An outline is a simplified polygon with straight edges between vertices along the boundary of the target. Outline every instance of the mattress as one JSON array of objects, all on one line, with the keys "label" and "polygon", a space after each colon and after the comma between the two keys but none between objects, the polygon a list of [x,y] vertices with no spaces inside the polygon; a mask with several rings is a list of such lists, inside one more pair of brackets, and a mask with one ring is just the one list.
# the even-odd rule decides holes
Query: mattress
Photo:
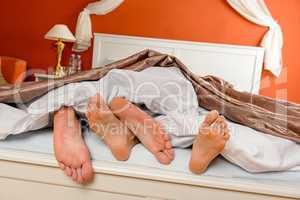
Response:
[{"label": "mattress", "polygon": [[[140,144],[135,146],[132,152],[132,154],[129,160],[125,162],[116,161],[109,150],[102,141],[98,139],[95,135],[88,131],[84,131],[84,137],[91,153],[92,159],[103,162],[107,161],[119,163],[121,165],[131,164],[166,170],[171,170],[180,173],[186,173],[190,174],[188,167],[189,158],[190,158],[191,149],[175,149],[175,159],[170,165],[166,166],[159,164],[151,154]],[[274,181],[282,183],[288,182],[290,184],[297,183],[300,179],[300,172],[277,172],[267,173],[251,174],[240,168],[219,157],[211,165],[203,176],[209,176],[236,179],[245,179],[258,180],[271,183]],[[5,140],[0,142],[0,148],[5,149],[43,153],[53,155],[52,130],[48,129],[41,130],[14,136],[10,136]]]}]

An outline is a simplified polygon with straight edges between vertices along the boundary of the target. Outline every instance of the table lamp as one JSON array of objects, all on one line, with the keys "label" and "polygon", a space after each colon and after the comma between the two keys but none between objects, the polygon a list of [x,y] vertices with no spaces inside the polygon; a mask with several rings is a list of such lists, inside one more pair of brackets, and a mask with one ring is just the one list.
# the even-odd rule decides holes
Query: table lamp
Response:
[{"label": "table lamp", "polygon": [[57,62],[55,72],[55,76],[59,78],[64,76],[65,74],[63,66],[61,64],[62,55],[65,45],[63,42],[75,42],[76,40],[76,39],[72,33],[66,25],[60,24],[56,24],[58,25],[53,26],[45,36],[45,39],[58,41],[54,44],[57,46]]}]

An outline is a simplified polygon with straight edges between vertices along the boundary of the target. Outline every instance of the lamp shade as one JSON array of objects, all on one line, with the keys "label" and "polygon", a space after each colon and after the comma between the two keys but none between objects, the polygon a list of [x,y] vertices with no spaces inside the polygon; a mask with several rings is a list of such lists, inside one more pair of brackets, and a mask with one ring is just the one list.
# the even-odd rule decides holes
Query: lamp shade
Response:
[{"label": "lamp shade", "polygon": [[52,40],[61,40],[65,42],[75,42],[76,40],[76,39],[72,33],[66,25],[60,24],[56,24],[58,25],[53,26],[45,36],[45,39]]}]

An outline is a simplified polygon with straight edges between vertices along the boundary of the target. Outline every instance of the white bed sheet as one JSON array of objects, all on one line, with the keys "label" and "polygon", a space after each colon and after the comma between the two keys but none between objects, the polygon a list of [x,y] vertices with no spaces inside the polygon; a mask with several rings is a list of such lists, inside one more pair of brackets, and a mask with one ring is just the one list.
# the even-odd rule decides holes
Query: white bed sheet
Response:
[{"label": "white bed sheet", "polygon": [[[266,173],[252,174],[247,172],[239,167],[232,164],[220,157],[214,161],[207,171],[203,176],[208,176],[238,179],[247,179],[265,181],[272,183],[272,181],[279,181],[281,184],[286,182],[289,184],[298,183],[300,179],[300,172],[282,172]],[[52,130],[49,129],[45,129],[14,136],[10,136],[4,141],[0,141],[0,148],[42,153],[51,154],[53,155]],[[191,149],[175,149],[175,159],[170,166],[160,165],[155,159],[142,145],[137,145],[133,150],[132,154],[129,160],[125,162],[119,162],[121,164],[131,164],[162,169],[175,171],[179,173],[190,173],[188,167],[188,163],[190,156]],[[104,161],[117,162],[113,157],[108,148],[94,135],[87,131],[84,134],[85,139],[90,150],[93,160]]]}]

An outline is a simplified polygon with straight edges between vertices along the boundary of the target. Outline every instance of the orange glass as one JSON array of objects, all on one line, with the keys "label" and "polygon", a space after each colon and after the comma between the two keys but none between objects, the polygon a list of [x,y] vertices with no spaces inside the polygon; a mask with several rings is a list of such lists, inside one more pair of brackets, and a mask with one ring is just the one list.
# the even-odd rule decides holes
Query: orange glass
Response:
[{"label": "orange glass", "polygon": [[0,59],[0,65],[2,74],[4,79],[10,84],[17,84],[23,82],[26,75],[27,64],[26,61],[16,58],[4,56],[1,56]]}]

